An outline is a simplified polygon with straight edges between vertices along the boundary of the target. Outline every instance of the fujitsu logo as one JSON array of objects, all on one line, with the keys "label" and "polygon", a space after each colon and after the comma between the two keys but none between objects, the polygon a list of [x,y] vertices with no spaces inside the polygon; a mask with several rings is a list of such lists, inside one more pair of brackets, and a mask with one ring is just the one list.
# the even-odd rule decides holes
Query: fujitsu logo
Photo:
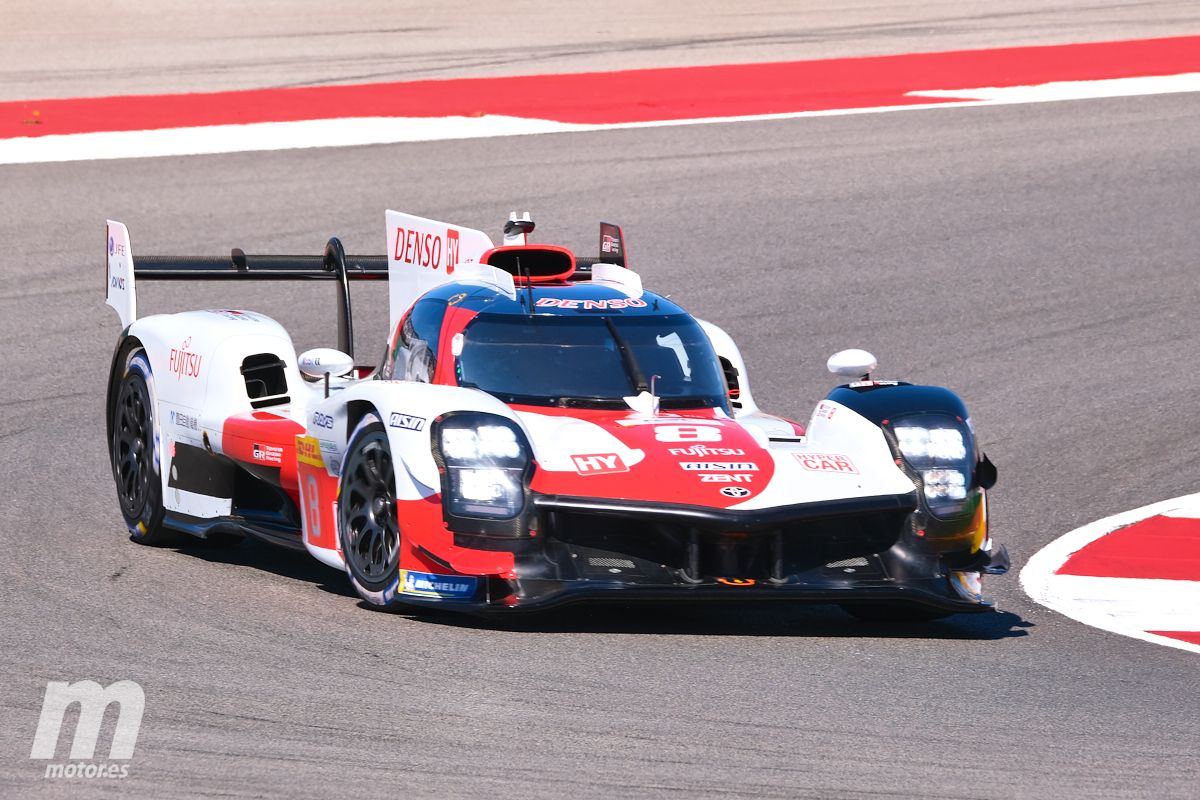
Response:
[{"label": "fujitsu logo", "polygon": [[178,379],[182,377],[197,377],[200,373],[202,358],[201,354],[190,351],[191,337],[187,337],[179,348],[171,348],[169,358],[169,371],[176,375]]},{"label": "fujitsu logo", "polygon": [[715,448],[704,445],[695,445],[685,448],[672,448],[668,450],[671,455],[682,456],[707,457],[710,456],[740,456],[745,455],[745,451],[741,449],[731,448]]}]

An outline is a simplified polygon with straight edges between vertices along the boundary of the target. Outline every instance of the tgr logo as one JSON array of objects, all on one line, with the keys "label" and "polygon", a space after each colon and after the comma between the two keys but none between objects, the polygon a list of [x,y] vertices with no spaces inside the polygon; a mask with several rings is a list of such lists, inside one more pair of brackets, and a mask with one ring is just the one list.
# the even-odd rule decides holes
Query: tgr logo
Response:
[{"label": "tgr logo", "polygon": [[132,758],[139,733],[145,704],[144,691],[138,683],[128,680],[117,681],[106,688],[94,681],[86,680],[73,683],[54,681],[47,683],[40,718],[30,755],[31,759],[51,760],[55,758],[63,722],[69,708],[77,703],[80,709],[69,754],[70,761],[46,764],[46,778],[104,778],[127,777],[129,765],[93,761],[106,709],[115,702],[118,708],[118,715],[108,754],[109,761],[127,761]]}]

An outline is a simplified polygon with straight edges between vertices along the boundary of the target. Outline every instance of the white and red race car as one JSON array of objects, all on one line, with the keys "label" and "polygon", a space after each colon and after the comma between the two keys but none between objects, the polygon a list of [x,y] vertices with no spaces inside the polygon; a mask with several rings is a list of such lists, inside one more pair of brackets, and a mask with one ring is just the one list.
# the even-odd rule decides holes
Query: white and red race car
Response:
[{"label": "white and red race car", "polygon": [[[390,211],[386,213],[387,256],[347,257],[335,238],[322,256],[133,257],[125,225],[108,222],[107,299],[122,321],[108,387],[108,435],[121,509],[135,542],[160,545],[182,534],[222,540],[249,535],[301,550],[346,573],[362,598],[374,606],[423,605],[480,612],[542,608],[579,599],[830,601],[868,618],[926,618],[993,608],[982,592],[982,575],[1006,571],[1009,557],[988,535],[987,496],[996,471],[978,450],[966,407],[947,389],[870,379],[875,359],[861,350],[844,351],[829,359],[830,371],[853,380],[832,390],[805,427],[758,410],[738,348],[725,332],[644,288],[638,275],[626,267],[621,229],[602,222],[599,259],[578,259],[565,248],[527,242],[534,223],[511,216],[499,247],[480,231]],[[284,327],[257,311],[216,309],[137,318],[134,279],[333,280],[339,287],[339,348],[296,353]],[[388,280],[391,334],[381,363],[361,367],[353,361],[349,283],[361,279]]]}]

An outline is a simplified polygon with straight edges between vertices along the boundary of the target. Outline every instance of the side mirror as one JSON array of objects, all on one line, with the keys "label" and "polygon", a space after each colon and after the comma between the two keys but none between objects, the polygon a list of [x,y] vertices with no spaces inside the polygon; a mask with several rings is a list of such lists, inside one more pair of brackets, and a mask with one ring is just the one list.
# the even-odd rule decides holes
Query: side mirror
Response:
[{"label": "side mirror", "polygon": [[860,349],[847,349],[834,354],[827,360],[827,368],[832,374],[854,380],[867,378],[877,368],[877,360],[871,353]]},{"label": "side mirror", "polygon": [[311,379],[318,380],[325,377],[339,377],[351,371],[354,367],[354,362],[351,356],[338,350],[330,348],[316,348],[304,352],[298,356],[298,367],[301,373]]}]

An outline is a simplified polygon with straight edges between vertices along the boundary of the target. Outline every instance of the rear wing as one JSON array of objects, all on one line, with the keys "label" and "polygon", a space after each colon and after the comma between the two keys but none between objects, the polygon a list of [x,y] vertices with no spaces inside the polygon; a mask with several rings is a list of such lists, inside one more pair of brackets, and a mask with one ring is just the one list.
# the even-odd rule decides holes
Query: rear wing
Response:
[{"label": "rear wing", "polygon": [[[133,256],[127,226],[111,219],[106,223],[106,303],[116,311],[125,329],[137,319],[136,280],[320,280],[336,282],[338,297],[338,349],[353,357],[353,327],[349,283],[358,280],[388,280],[392,330],[413,301],[437,285],[450,280],[488,284],[512,293],[514,286],[511,273],[478,261],[494,245],[484,232],[388,210],[386,216],[388,255],[347,255],[339,239],[330,238],[322,255],[249,255],[235,247],[227,257],[191,256]],[[600,257],[575,259],[574,280],[591,280],[619,285],[623,290],[641,292],[640,282],[633,273],[625,274],[625,247],[620,227],[601,222]],[[506,231],[506,241],[524,240],[533,227],[527,212],[523,220],[510,219],[511,231]]]},{"label": "rear wing", "polygon": [[136,280],[218,280],[289,281],[312,280],[337,282],[338,306],[338,349],[353,357],[353,329],[349,282],[357,280],[385,280],[389,277],[387,257],[380,255],[346,255],[339,238],[330,238],[321,256],[285,255],[249,255],[235,247],[228,257],[180,256],[133,256],[126,226],[119,222],[107,221],[107,260],[106,303],[115,309],[124,328],[136,320]]}]

